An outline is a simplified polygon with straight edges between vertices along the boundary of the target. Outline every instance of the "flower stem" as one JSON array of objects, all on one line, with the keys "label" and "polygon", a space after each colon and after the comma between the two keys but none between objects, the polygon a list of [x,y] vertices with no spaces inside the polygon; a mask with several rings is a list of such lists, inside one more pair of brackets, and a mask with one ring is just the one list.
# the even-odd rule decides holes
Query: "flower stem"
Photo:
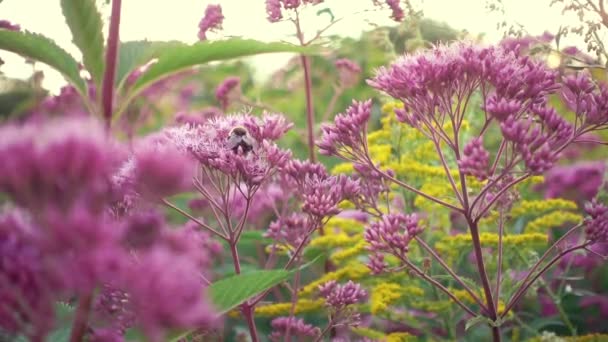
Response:
[{"label": "flower stem", "polygon": [[70,342],[82,342],[87,329],[87,324],[93,300],[93,296],[92,292],[85,295],[80,298],[78,304],[76,311],[74,320],[72,326],[70,337]]},{"label": "flower stem", "polygon": [[112,110],[114,90],[114,84],[119,38],[119,34],[121,10],[121,0],[113,0],[111,14],[107,43],[105,64],[105,68],[102,86],[102,104],[103,114],[107,129],[110,129],[112,118]]},{"label": "flower stem", "polygon": [[305,84],[306,105],[307,123],[308,149],[309,147],[309,158],[312,163],[316,162],[315,145],[315,136],[314,127],[315,123],[312,92],[312,84],[310,72],[310,60],[308,56],[301,55],[301,60],[304,72]]},{"label": "flower stem", "polygon": [[253,306],[250,306],[250,305],[246,303],[241,306],[241,310],[243,314],[246,319],[249,329],[251,338],[251,342],[258,342],[259,340],[253,312]]},{"label": "flower stem", "polygon": [[[240,306],[241,311],[247,322],[252,342],[258,342],[259,340],[256,326],[254,318],[254,308],[255,304],[250,304],[248,300]],[[235,271],[236,275],[241,273],[240,260],[238,255],[237,244],[234,240],[234,236],[231,236],[231,240],[229,243]]]},{"label": "flower stem", "polygon": [[[479,230],[476,222],[474,221],[467,215],[467,219],[469,226],[473,244],[477,266],[477,267],[481,280],[490,317],[489,318],[493,321],[497,321],[497,310],[494,301],[491,287],[485,267],[479,234]],[[501,340],[499,327],[492,326],[492,332],[494,341],[496,342]]]}]

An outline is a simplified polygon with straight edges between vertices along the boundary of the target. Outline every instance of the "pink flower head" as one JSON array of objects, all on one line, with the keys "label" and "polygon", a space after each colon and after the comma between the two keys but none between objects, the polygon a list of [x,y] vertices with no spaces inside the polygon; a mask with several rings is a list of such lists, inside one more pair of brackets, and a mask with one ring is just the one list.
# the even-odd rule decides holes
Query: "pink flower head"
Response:
[{"label": "pink flower head", "polygon": [[590,200],[597,195],[599,189],[602,184],[604,174],[606,170],[606,164],[603,162],[581,162],[570,165],[558,166],[554,167],[545,174],[545,181],[543,186],[546,198],[556,198],[560,197],[570,199],[577,201]]},{"label": "pink flower head", "polygon": [[454,113],[454,106],[465,102],[472,94],[484,89],[486,96],[482,108],[500,125],[503,136],[510,146],[520,154],[525,165],[531,173],[540,173],[552,166],[558,156],[561,146],[572,137],[573,127],[553,109],[549,107],[549,97],[559,89],[559,85],[556,81],[556,72],[542,63],[527,56],[521,56],[507,46],[484,47],[464,42],[460,42],[450,45],[439,46],[429,51],[404,56],[387,68],[381,68],[376,77],[368,83],[374,87],[403,102],[405,108],[398,113],[398,119],[427,134],[435,134],[443,129],[433,126],[432,122],[443,122],[447,115],[463,115],[467,113]]},{"label": "pink flower head", "polygon": [[392,12],[391,17],[394,21],[399,22],[403,20],[404,16],[404,12],[402,8],[400,7],[399,0],[386,0],[386,4],[388,5]]},{"label": "pink flower head", "polygon": [[385,215],[379,220],[370,224],[366,229],[364,234],[364,238],[369,245],[369,250],[373,253],[377,254],[383,252],[393,254],[401,258],[406,258],[409,250],[409,243],[423,230],[419,225],[417,214],[406,215],[399,213]]},{"label": "pink flower head", "polygon": [[[165,248],[155,248],[138,256],[139,261],[134,264],[131,271],[126,275],[125,288],[130,296],[130,301],[138,321],[138,324],[152,341],[164,341],[164,331],[169,328],[193,329],[212,325],[217,321],[217,317],[206,299],[202,290],[203,285],[199,272],[199,266],[185,255],[181,256]],[[141,274],[148,274],[143,278]]]},{"label": "pink flower head", "polygon": [[53,328],[54,312],[54,298],[52,290],[55,286],[50,280],[49,272],[43,265],[43,254],[30,242],[32,232],[35,228],[27,217],[21,211],[13,211],[0,214],[0,278],[4,281],[0,281],[0,327],[10,333],[17,333],[32,330],[28,335],[30,337],[43,336]]},{"label": "pink flower head", "polygon": [[268,16],[267,19],[272,23],[280,21],[283,17],[281,11],[281,0],[266,0],[266,11]]},{"label": "pink flower head", "polygon": [[322,137],[317,143],[322,154],[340,156],[346,159],[353,159],[346,157],[350,155],[356,158],[362,160],[366,157],[364,152],[365,136],[367,125],[371,115],[371,109],[372,103],[370,99],[364,102],[358,102],[354,101],[344,114],[339,114],[335,117],[334,124],[330,125],[324,124],[322,127]]},{"label": "pink flower head", "polygon": [[207,39],[206,35],[208,31],[212,31],[222,29],[222,25],[224,18],[222,11],[221,5],[209,4],[206,9],[204,16],[199,23],[199,29],[198,38],[202,41]]},{"label": "pink flower head", "polygon": [[359,65],[355,62],[345,58],[336,60],[335,65],[338,70],[339,74],[340,82],[341,86],[345,88],[350,88],[356,85],[359,79],[359,75],[361,74],[361,69]]},{"label": "pink flower head", "polygon": [[68,208],[77,203],[97,207],[102,206],[111,194],[110,177],[123,155],[116,143],[108,137],[102,125],[95,120],[88,118],[67,118],[54,120],[39,124],[32,123],[21,126],[6,125],[0,129],[0,161],[0,191],[6,192],[20,205],[30,208],[55,207]]},{"label": "pink flower head", "polygon": [[21,27],[19,26],[21,25],[15,24],[7,20],[0,20],[0,29],[4,29],[12,31],[20,31]]},{"label": "pink flower head", "polygon": [[278,243],[283,243],[295,248],[301,244],[310,234],[314,228],[307,216],[295,213],[290,214],[292,215],[281,217],[277,220],[271,222],[264,236],[271,238]]},{"label": "pink flower head", "polygon": [[320,329],[310,324],[305,323],[303,319],[292,317],[277,317],[271,321],[271,326],[273,330],[269,338],[271,341],[275,342],[284,341],[284,337],[289,329],[291,336],[302,337],[308,337],[312,338],[316,337],[321,333]]},{"label": "pink flower head", "polygon": [[186,190],[191,186],[194,175],[194,159],[174,146],[171,141],[163,137],[152,136],[143,141],[133,156],[135,165],[134,183],[139,193],[150,198],[160,198],[172,195]]},{"label": "pink flower head", "polygon": [[608,206],[602,203],[597,202],[595,199],[589,203],[585,206],[585,210],[589,216],[585,221],[586,228],[585,230],[587,237],[587,239],[593,242],[605,243],[608,242]]},{"label": "pink flower head", "polygon": [[235,76],[226,78],[216,89],[215,94],[216,99],[220,102],[221,105],[224,110],[228,107],[230,103],[240,98],[241,94],[240,83],[240,78]]},{"label": "pink flower head", "polygon": [[471,140],[465,145],[462,159],[458,161],[458,165],[461,171],[465,174],[475,176],[478,180],[483,180],[487,178],[489,158],[489,153],[483,146],[482,139],[478,137]]},{"label": "pink flower head", "polygon": [[584,127],[606,127],[608,124],[608,85],[602,82],[595,82],[588,72],[580,72],[576,74],[571,74],[563,77],[562,97],[567,106],[577,114],[580,118]]},{"label": "pink flower head", "polygon": [[[388,6],[391,11],[391,15],[390,18],[397,22],[401,22],[404,18],[404,12],[399,3],[401,1],[397,0],[385,0],[386,5]],[[382,3],[378,0],[374,0],[372,1],[374,6],[382,6]]]},{"label": "pink flower head", "polygon": [[351,280],[344,284],[337,284],[336,281],[330,281],[319,286],[319,295],[324,298],[326,302],[326,305],[336,311],[341,310],[350,305],[355,304],[363,300],[367,295],[366,291],[361,288],[360,284],[355,283]]},{"label": "pink flower head", "polygon": [[298,9],[302,5],[316,5],[323,2],[323,0],[266,0],[266,12],[268,16],[267,18],[272,24],[279,21],[284,17],[280,9],[282,8],[286,10],[294,10]]},{"label": "pink flower head", "polygon": [[296,185],[301,196],[303,203],[302,210],[306,213],[316,218],[320,219],[326,217],[337,215],[340,211],[337,206],[342,201],[346,199],[354,199],[360,194],[361,188],[359,181],[350,178],[343,175],[337,176],[329,176],[322,164],[318,164],[294,160],[287,164],[285,168],[285,172],[291,179],[289,180]]}]

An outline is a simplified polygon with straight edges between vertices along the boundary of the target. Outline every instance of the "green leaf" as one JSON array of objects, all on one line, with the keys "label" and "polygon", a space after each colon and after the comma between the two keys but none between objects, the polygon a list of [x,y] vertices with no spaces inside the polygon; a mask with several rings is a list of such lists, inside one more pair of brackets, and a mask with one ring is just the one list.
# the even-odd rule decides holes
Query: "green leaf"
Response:
[{"label": "green leaf", "polygon": [[19,32],[7,30],[0,30],[0,49],[9,51],[34,60],[47,64],[63,74],[64,77],[75,86],[83,97],[86,93],[86,86],[84,80],[81,78],[77,61],[68,53],[59,46],[53,41],[47,37],[29,32]]},{"label": "green leaf", "polygon": [[234,39],[210,42],[200,42],[190,45],[176,46],[169,49],[165,49],[158,55],[156,63],[152,64],[149,69],[140,76],[135,82],[131,88],[127,98],[117,113],[116,117],[118,117],[128,102],[150,85],[160,80],[192,67],[214,61],[218,61],[266,53],[283,52],[310,53],[315,50],[308,47],[301,47],[289,44],[273,42],[274,43],[266,43],[254,40]]},{"label": "green leaf", "polygon": [[159,55],[164,51],[177,47],[188,46],[184,43],[176,41],[169,41],[165,42],[159,41],[151,41],[143,40],[141,41],[135,41],[121,42],[118,52],[118,56],[116,80],[117,85],[122,84],[130,73],[138,67],[143,65]]},{"label": "green leaf", "polygon": [[250,273],[235,275],[218,281],[212,284],[208,288],[208,294],[214,304],[216,310],[220,313],[224,313],[232,309],[256,295],[261,293],[286,280],[291,277],[292,272],[285,270],[259,270]]},{"label": "green leaf", "polygon": [[218,313],[225,313],[241,304],[251,298],[277,285],[290,278],[294,273],[311,265],[319,260],[320,256],[294,270],[257,270],[252,272],[231,276],[227,278],[216,281],[207,288],[208,295],[213,303],[215,308]]},{"label": "green leaf", "polygon": [[96,85],[99,86],[103,77],[104,69],[104,44],[102,30],[102,21],[101,16],[96,6],[95,0],[61,0],[61,9],[72,34],[74,44],[79,48],[83,56],[83,64],[89,72]]}]

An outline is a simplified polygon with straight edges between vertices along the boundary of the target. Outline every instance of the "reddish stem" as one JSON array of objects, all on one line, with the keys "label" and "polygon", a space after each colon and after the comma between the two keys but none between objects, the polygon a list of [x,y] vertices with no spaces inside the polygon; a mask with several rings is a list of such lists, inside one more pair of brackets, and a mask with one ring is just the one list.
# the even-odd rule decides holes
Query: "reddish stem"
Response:
[{"label": "reddish stem", "polygon": [[312,84],[310,72],[310,60],[308,56],[301,55],[301,60],[304,72],[305,84],[306,103],[307,125],[308,144],[309,152],[309,158],[312,163],[316,162],[315,145],[315,138],[314,127],[315,123],[312,92]]},{"label": "reddish stem", "polygon": [[93,300],[93,294],[89,292],[89,294],[82,296],[79,300],[74,319],[70,336],[70,342],[82,342],[87,329],[87,325],[92,304]]},{"label": "reddish stem", "polygon": [[106,52],[105,68],[102,86],[102,102],[103,114],[107,129],[110,129],[112,117],[112,110],[114,90],[114,84],[119,38],[119,33],[121,10],[121,0],[112,0],[112,6]]},{"label": "reddish stem", "polygon": [[[492,321],[496,321],[497,317],[497,310],[493,298],[491,287],[483,259],[483,256],[477,223],[467,216],[467,221],[469,226],[473,244],[477,267],[481,280],[490,317],[489,317]],[[492,327],[494,341],[500,341],[500,331],[495,331],[499,327]]]}]

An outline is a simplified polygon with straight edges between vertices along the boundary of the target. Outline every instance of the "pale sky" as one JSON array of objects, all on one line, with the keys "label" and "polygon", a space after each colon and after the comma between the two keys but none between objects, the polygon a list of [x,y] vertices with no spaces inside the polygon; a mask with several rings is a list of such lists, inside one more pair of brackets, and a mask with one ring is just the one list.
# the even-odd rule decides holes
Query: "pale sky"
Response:
[{"label": "pale sky", "polygon": [[[266,19],[264,0],[217,0],[213,1],[195,0],[123,0],[123,6],[120,35],[122,41],[147,39],[152,40],[180,40],[188,42],[196,42],[198,24],[208,3],[221,4],[225,18],[223,32],[216,35],[210,34],[210,39],[231,36],[238,36],[268,41],[287,39],[294,30],[290,22],[271,24]],[[20,24],[22,28],[49,36],[72,54],[80,57],[78,50],[71,42],[71,35],[64,21],[59,4],[61,0],[3,0],[0,4],[0,18]],[[465,29],[472,33],[486,33],[485,40],[491,42],[500,39],[501,33],[496,30],[496,23],[501,19],[495,14],[489,14],[485,8],[485,0],[412,0],[422,8],[426,17],[446,22],[456,29]],[[378,24],[390,24],[388,11],[364,11],[373,7],[372,0],[324,0],[332,9],[336,18],[345,18],[327,33],[358,37],[362,31],[371,29],[370,22]],[[550,0],[506,0],[507,15],[522,24],[532,34],[539,34],[546,30],[554,32],[566,21],[573,22],[572,18],[562,18],[559,8],[549,8]],[[10,77],[28,78],[31,69],[20,58],[1,51],[0,55],[7,63],[2,70]],[[286,55],[274,55],[257,56],[251,60],[260,74],[266,74],[285,60]],[[306,34],[314,34],[316,29],[327,24],[328,16],[316,16],[316,10],[323,8],[323,4],[312,8],[304,18]],[[37,67],[45,72],[45,87],[55,90],[64,83],[62,77],[41,65]],[[109,15],[110,6],[103,6],[102,11],[105,16]]]}]

